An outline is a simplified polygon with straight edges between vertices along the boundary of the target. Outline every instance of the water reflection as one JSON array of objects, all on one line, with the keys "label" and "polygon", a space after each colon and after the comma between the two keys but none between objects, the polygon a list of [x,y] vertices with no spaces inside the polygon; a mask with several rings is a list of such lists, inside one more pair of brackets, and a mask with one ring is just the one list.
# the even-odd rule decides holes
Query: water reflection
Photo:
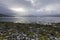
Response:
[{"label": "water reflection", "polygon": [[0,22],[3,22],[1,21],[6,22],[14,22],[27,23],[36,22],[37,23],[41,22],[45,23],[48,22],[60,22],[60,17],[0,17]]}]

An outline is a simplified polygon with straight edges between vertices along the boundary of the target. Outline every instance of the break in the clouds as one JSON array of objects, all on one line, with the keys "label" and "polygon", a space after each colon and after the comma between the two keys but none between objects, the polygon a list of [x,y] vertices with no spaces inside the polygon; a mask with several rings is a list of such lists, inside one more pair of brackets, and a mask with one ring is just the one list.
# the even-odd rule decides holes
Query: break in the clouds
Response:
[{"label": "break in the clouds", "polygon": [[49,15],[52,14],[50,15],[55,14],[60,14],[60,10],[59,12],[60,8],[60,0],[0,0],[0,13],[11,15],[17,16],[21,16],[32,15]]}]

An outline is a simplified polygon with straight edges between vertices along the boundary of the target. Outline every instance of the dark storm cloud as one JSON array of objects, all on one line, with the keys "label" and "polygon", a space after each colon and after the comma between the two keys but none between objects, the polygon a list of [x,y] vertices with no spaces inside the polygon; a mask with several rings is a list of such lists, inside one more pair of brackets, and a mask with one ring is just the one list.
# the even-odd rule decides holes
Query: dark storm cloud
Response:
[{"label": "dark storm cloud", "polygon": [[8,14],[12,15],[13,13],[13,15],[18,14],[9,9],[12,7],[14,8],[15,7],[19,8],[20,7],[24,7],[27,11],[28,9],[28,14],[31,15],[31,14],[36,15],[40,15],[44,14],[42,15],[53,14],[57,14],[58,13],[59,15],[60,11],[59,12],[60,9],[60,0],[0,0],[0,12],[4,14]]},{"label": "dark storm cloud", "polygon": [[6,14],[11,13],[9,14],[13,14],[13,12],[8,8],[13,7],[24,7],[30,9],[28,8],[32,8],[32,7],[31,3],[28,2],[24,0],[0,0],[0,12]]}]

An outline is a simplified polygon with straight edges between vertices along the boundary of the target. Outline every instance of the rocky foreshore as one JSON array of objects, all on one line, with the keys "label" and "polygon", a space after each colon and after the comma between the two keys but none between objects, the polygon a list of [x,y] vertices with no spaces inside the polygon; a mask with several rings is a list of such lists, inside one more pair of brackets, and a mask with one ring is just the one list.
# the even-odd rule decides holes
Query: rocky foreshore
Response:
[{"label": "rocky foreshore", "polygon": [[26,24],[28,23],[20,23],[6,22],[0,22],[0,40],[60,40],[60,23],[56,23],[46,24],[47,25],[42,24],[30,23]]}]

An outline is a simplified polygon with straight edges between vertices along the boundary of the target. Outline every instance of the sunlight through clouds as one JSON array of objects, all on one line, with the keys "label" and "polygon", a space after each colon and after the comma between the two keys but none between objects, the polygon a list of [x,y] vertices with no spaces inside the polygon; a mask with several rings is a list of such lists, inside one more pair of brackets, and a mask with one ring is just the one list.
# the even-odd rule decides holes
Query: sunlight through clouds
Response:
[{"label": "sunlight through clouds", "polygon": [[39,16],[37,15],[42,15],[42,13],[46,15],[49,14],[55,14],[60,13],[59,9],[60,11],[60,0],[0,0],[0,12],[4,14],[9,14],[7,15],[11,14],[9,15],[16,15],[14,14],[19,15],[25,15],[23,16],[28,15],[26,16],[30,15]]},{"label": "sunlight through clouds", "polygon": [[14,15],[17,16],[21,16],[28,15],[28,10],[24,8],[20,7],[22,8],[16,7],[15,9],[14,7],[9,9],[13,11],[18,14]]},{"label": "sunlight through clouds", "polygon": [[23,8],[11,8],[11,10],[18,12],[22,12],[23,13],[27,11]]}]

